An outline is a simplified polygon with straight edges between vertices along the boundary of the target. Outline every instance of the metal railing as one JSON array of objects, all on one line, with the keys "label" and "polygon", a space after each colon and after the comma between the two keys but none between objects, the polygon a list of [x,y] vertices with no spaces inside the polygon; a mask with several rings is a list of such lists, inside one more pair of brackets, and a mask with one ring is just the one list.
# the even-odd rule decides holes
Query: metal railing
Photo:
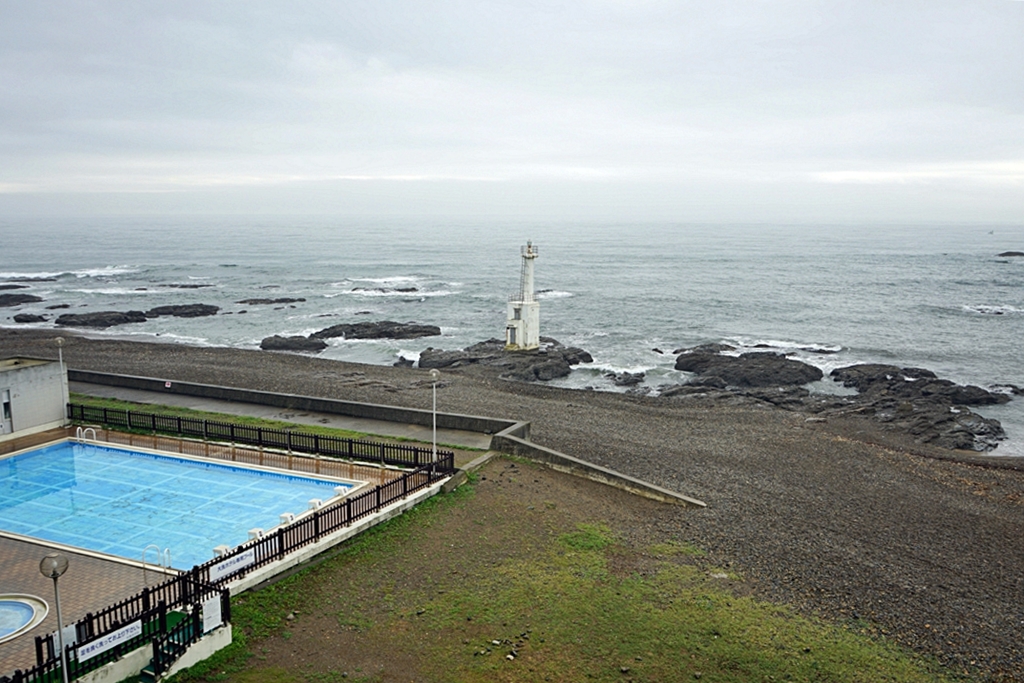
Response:
[{"label": "metal railing", "polygon": [[[417,467],[432,462],[433,448],[330,436],[294,430],[284,430],[185,417],[160,415],[151,413],[99,407],[68,403],[68,418],[75,421],[189,437],[234,443],[298,453],[350,459],[396,466]],[[439,450],[438,455],[452,453]]]},{"label": "metal railing", "polygon": [[[166,641],[173,628],[168,628],[168,613],[175,609],[185,610],[187,619],[197,620],[204,600],[219,596],[223,624],[230,621],[230,592],[225,588],[196,582],[194,574],[190,573],[174,577],[160,586],[146,588],[138,594],[108,607],[95,614],[91,613],[74,624],[76,642],[65,646],[67,669],[67,680],[74,680],[103,666],[146,644]],[[63,680],[60,673],[61,659],[53,633],[35,638],[37,664],[31,668],[15,671],[9,680],[13,683],[49,683]]]}]

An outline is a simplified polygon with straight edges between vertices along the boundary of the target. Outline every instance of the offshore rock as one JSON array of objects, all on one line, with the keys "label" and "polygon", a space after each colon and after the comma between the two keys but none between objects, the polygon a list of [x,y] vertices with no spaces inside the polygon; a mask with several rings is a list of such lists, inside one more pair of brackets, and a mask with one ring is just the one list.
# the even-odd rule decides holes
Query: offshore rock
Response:
[{"label": "offshore rock", "polygon": [[730,386],[741,387],[767,387],[801,385],[822,379],[823,374],[820,369],[802,362],[790,359],[781,354],[769,352],[751,352],[736,356],[724,355],[707,347],[697,347],[680,353],[675,364],[675,369],[694,373],[700,376],[718,377]]},{"label": "offshore rock", "polygon": [[62,326],[89,327],[102,328],[131,323],[142,323],[148,319],[142,311],[128,311],[124,312],[112,311],[103,311],[80,314],[63,314],[56,319],[55,324]]},{"label": "offshore rock", "polygon": [[593,362],[592,356],[584,350],[576,347],[566,347],[553,338],[541,337],[541,348],[529,351],[507,351],[503,340],[491,339],[471,346],[461,351],[447,351],[429,348],[420,354],[419,367],[424,368],[435,368],[456,367],[473,364],[487,365],[498,368],[502,378],[523,381],[546,381],[569,375],[574,365]]},{"label": "offshore rock", "polygon": [[23,289],[27,289],[28,287],[27,285],[13,284],[0,284],[0,290],[10,290]]},{"label": "offshore rock", "polygon": [[931,371],[920,368],[900,368],[896,366],[883,364],[862,364],[832,370],[831,376],[845,386],[856,388],[864,398],[897,398],[919,401],[924,400],[949,405],[989,405],[1005,403],[1012,399],[1004,393],[990,392],[980,387],[957,385],[952,381],[940,379]]},{"label": "offshore rock", "polygon": [[812,394],[802,385],[822,377],[816,368],[773,353],[750,353],[737,357],[720,355],[717,344],[687,350],[677,358],[676,369],[697,373],[688,384],[660,387],[659,396],[686,400],[697,400],[731,404],[749,403],[770,404],[786,410],[813,414],[816,420],[841,417],[873,420],[885,429],[909,435],[917,442],[943,448],[984,452],[994,449],[1006,435],[999,421],[975,414],[967,407],[1000,404],[1010,400],[1015,387],[1004,385],[994,392],[975,386],[963,386],[937,377],[931,370],[880,364],[861,364],[833,370],[830,376],[847,387],[856,389],[858,393],[852,396]]},{"label": "offshore rock", "polygon": [[[833,370],[831,375],[846,386],[857,388],[856,409],[861,415],[872,416],[888,428],[909,433],[916,441],[951,449],[990,451],[1007,437],[999,421],[975,414],[964,406],[993,405],[1007,402],[1012,399],[1005,393],[991,392],[976,386],[963,386],[939,378],[931,371],[920,368],[905,368],[882,364],[862,364]],[[846,414],[848,410],[840,409],[836,414]]]},{"label": "offshore rock", "polygon": [[18,314],[13,317],[14,322],[19,323],[37,323],[44,322],[48,319],[44,316],[31,314]]},{"label": "offshore rock", "polygon": [[27,303],[34,303],[43,301],[42,298],[34,295],[24,294],[0,294],[0,307],[7,307],[19,305]]},{"label": "offshore rock", "polygon": [[645,372],[630,373],[627,370],[619,373],[610,372],[603,375],[607,378],[611,379],[616,386],[621,386],[625,387],[632,386],[642,383],[646,376]]},{"label": "offshore rock", "polygon": [[431,336],[438,336],[442,333],[439,326],[420,324],[411,322],[405,323],[390,321],[380,321],[335,325],[313,333],[311,337],[321,339],[339,337],[347,339],[410,339]]},{"label": "offshore rock", "polygon": [[996,256],[1000,257],[1024,257],[1024,252],[1018,251],[1008,251],[1000,253]]},{"label": "offshore rock", "polygon": [[246,305],[284,304],[303,302],[305,302],[306,298],[295,298],[284,297],[280,298],[254,298],[237,301],[236,303]]},{"label": "offshore rock", "polygon": [[186,305],[169,305],[152,308],[144,314],[150,318],[162,316],[167,316],[184,317],[188,318],[215,315],[220,309],[219,307],[205,304],[188,304]]},{"label": "offshore rock", "polygon": [[299,335],[293,336],[287,336],[273,335],[262,340],[260,346],[261,350],[278,351],[318,352],[328,347],[327,343],[320,339],[316,338]]}]

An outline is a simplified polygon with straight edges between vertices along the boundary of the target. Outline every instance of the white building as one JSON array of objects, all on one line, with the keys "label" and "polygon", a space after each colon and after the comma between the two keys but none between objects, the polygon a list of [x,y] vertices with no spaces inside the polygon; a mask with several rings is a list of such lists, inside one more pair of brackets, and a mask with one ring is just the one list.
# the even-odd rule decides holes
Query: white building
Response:
[{"label": "white building", "polygon": [[534,262],[538,255],[537,247],[528,242],[521,252],[522,260],[520,284],[518,291],[511,295],[508,304],[508,311],[506,329],[506,350],[528,350],[538,348],[540,344],[539,323],[539,303],[536,299],[534,288]]},{"label": "white building", "polygon": [[63,364],[56,361],[20,357],[0,359],[0,440],[63,426],[66,422],[66,407],[69,400],[66,376]]}]

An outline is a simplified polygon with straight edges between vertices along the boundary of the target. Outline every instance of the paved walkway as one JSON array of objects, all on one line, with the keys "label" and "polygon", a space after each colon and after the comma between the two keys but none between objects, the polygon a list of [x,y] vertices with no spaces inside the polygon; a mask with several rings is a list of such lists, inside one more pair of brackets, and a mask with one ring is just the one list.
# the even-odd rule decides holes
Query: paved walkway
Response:
[{"label": "paved walkway", "polygon": [[[344,429],[385,437],[407,438],[429,444],[432,439],[432,427],[345,416],[335,414],[301,411],[257,404],[237,402],[158,392],[153,392],[105,385],[76,382],[69,382],[70,391],[100,397],[114,398],[136,402],[179,406],[199,410],[229,414],[250,416]],[[438,443],[450,446],[479,449],[489,449],[490,435],[476,432],[438,428],[437,433]]]}]

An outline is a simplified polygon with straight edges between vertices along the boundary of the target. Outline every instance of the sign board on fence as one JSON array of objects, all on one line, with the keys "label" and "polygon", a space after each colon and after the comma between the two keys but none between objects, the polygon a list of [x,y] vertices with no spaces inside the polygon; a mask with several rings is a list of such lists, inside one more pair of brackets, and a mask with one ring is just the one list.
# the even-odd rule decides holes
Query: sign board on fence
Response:
[{"label": "sign board on fence", "polygon": [[249,566],[255,563],[255,548],[250,548],[249,550],[229,558],[221,562],[211,566],[209,572],[209,581],[216,582]]},{"label": "sign board on fence", "polygon": [[142,620],[137,620],[118,630],[83,645],[77,649],[79,662],[83,662],[123,643],[142,635]]},{"label": "sign board on fence", "polygon": [[206,600],[202,604],[202,625],[203,633],[207,633],[220,626],[223,622],[221,608],[221,597],[219,594]]}]

